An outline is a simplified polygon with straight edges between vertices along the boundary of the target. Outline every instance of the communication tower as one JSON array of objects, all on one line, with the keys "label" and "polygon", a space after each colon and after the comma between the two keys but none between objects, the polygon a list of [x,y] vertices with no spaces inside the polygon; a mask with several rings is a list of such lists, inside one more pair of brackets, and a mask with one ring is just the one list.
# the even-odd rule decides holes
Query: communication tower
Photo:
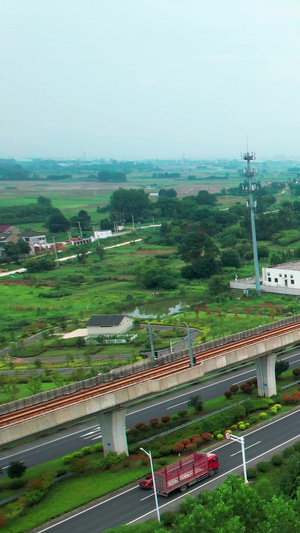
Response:
[{"label": "communication tower", "polygon": [[252,236],[253,252],[255,275],[256,289],[259,296],[261,293],[260,280],[259,267],[257,245],[256,235],[255,216],[255,211],[257,203],[253,198],[253,192],[257,189],[257,185],[254,183],[252,183],[252,179],[256,173],[256,170],[251,169],[251,161],[256,159],[255,153],[249,152],[247,147],[247,152],[242,155],[242,159],[247,161],[247,170],[244,169],[244,173],[247,179],[247,185],[243,186],[244,190],[248,190],[249,194],[249,199],[247,202],[247,206],[250,210]]}]

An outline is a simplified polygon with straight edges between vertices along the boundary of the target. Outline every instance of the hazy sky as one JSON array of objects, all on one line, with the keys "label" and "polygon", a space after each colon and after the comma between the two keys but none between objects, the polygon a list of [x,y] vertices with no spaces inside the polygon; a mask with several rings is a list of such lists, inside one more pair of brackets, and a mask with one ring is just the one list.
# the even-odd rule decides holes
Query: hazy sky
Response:
[{"label": "hazy sky", "polygon": [[218,157],[239,158],[241,150],[245,151],[247,135],[250,149],[255,151],[259,159],[279,154],[300,157],[300,0],[22,0],[0,0],[0,157],[87,157],[127,159],[186,157],[213,158]]}]

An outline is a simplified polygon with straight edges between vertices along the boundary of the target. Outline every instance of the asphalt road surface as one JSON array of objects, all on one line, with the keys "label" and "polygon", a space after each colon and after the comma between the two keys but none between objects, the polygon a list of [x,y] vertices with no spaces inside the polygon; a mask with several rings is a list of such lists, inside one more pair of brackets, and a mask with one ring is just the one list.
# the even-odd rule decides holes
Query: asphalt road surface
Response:
[{"label": "asphalt road surface", "polygon": [[[92,504],[89,508],[75,512],[73,516],[59,519],[52,525],[48,525],[35,530],[40,533],[47,532],[52,533],[99,533],[122,524],[141,522],[156,517],[153,492],[143,491],[137,486],[125,489],[121,493],[110,498],[106,501]],[[244,435],[245,443],[247,466],[252,466],[259,461],[269,459],[273,455],[300,439],[300,408],[272,421]],[[191,487],[184,495],[176,491],[167,498],[159,497],[160,512],[177,508],[183,498],[188,494],[195,496],[201,491],[214,488],[225,480],[229,473],[241,475],[243,470],[240,444],[236,442],[227,442],[211,450],[219,455],[220,469],[216,476]]]}]

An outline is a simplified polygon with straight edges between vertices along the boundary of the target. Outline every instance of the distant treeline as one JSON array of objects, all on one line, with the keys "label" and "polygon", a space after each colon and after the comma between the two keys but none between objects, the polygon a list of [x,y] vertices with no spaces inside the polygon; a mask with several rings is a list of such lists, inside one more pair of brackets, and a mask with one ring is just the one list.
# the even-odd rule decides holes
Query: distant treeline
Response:
[{"label": "distant treeline", "polygon": [[60,174],[58,175],[50,175],[46,177],[47,180],[58,181],[72,179],[72,174]]},{"label": "distant treeline", "polygon": [[102,182],[126,182],[127,180],[126,174],[125,174],[121,172],[113,172],[105,170],[98,173],[98,175],[97,179]]},{"label": "distant treeline", "polygon": [[164,173],[153,173],[152,177],[155,178],[170,178],[174,179],[182,177],[180,173],[170,173],[166,172]]},{"label": "distant treeline", "polygon": [[12,159],[13,160],[0,159],[0,179],[3,180],[26,180],[31,179],[29,176],[29,172],[25,171],[22,166],[18,164]]}]

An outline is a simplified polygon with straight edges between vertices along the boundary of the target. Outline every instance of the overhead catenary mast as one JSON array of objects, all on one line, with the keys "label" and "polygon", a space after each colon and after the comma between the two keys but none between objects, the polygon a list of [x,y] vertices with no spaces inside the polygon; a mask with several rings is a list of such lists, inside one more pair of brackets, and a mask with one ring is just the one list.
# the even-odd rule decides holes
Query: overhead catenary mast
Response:
[{"label": "overhead catenary mast", "polygon": [[253,255],[254,261],[255,277],[256,289],[259,296],[261,295],[260,278],[258,256],[256,234],[255,217],[256,201],[253,200],[253,193],[257,188],[256,184],[252,184],[252,179],[256,172],[256,171],[251,169],[251,164],[249,163],[257,158],[254,153],[248,151],[248,144],[247,147],[247,152],[241,155],[243,160],[247,161],[247,170],[243,170],[247,179],[247,186],[243,188],[249,191],[249,200],[247,201],[247,205],[250,209],[251,227],[252,233]]}]

